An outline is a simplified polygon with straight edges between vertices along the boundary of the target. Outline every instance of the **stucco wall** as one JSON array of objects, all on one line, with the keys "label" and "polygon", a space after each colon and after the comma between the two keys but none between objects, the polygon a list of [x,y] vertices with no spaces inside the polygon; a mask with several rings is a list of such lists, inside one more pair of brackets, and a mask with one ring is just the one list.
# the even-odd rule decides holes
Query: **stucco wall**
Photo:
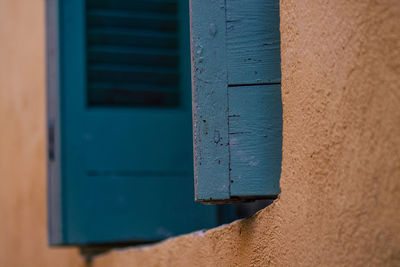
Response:
[{"label": "stucco wall", "polygon": [[46,200],[45,129],[45,108],[44,21],[44,1],[38,0],[0,0],[0,171],[0,267],[61,267],[80,266],[81,262],[76,249],[49,249],[47,245]]},{"label": "stucco wall", "polygon": [[173,239],[152,247],[116,251],[96,259],[94,266],[99,267],[122,266],[337,266],[400,266],[400,37],[400,2],[396,0],[368,1],[327,0],[323,1],[291,0],[281,0],[281,12],[284,131],[283,160],[281,183],[282,194],[276,202],[250,219],[209,231],[202,235],[188,235]]},{"label": "stucco wall", "polygon": [[[367,0],[354,1],[336,0],[315,1],[299,0],[281,0],[281,12],[284,128],[283,167],[281,182],[282,194],[274,204],[251,218],[201,234],[181,236],[151,247],[115,251],[95,259],[93,267],[136,266],[312,266],[365,266],[400,266],[400,25],[400,2],[396,0],[377,1]],[[48,249],[46,240],[45,133],[44,7],[42,0],[0,0],[0,146],[0,267],[37,266],[84,266],[76,249]]]}]

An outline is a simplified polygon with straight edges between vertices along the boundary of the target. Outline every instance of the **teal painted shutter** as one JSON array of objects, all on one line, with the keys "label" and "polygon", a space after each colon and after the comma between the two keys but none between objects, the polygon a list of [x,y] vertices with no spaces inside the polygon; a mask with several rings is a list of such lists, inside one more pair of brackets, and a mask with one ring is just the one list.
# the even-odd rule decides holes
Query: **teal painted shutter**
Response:
[{"label": "teal painted shutter", "polygon": [[247,1],[235,0],[191,0],[190,10],[191,14],[192,67],[194,141],[195,153],[195,174],[196,200],[203,202],[229,202],[247,199],[274,198],[280,193],[279,182],[281,168],[282,122],[280,55],[279,0],[251,0]]},{"label": "teal painted shutter", "polygon": [[83,245],[100,243],[149,242],[200,229],[213,227],[218,224],[217,207],[205,206],[193,201],[193,171],[191,119],[188,3],[184,0],[144,0],[140,1],[118,0],[71,0],[65,1],[47,0],[48,71],[49,169],[49,222],[50,244],[55,245]]}]

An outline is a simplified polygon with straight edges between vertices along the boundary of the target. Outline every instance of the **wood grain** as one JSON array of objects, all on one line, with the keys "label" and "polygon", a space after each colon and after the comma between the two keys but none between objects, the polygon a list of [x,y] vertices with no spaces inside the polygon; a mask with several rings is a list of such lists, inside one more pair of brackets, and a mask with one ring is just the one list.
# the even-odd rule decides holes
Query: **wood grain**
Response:
[{"label": "wood grain", "polygon": [[228,122],[227,75],[226,63],[225,16],[224,0],[215,1],[207,0],[192,0],[190,9],[191,15],[191,39],[192,61],[193,105],[194,139],[194,153],[196,200],[200,201],[224,199],[229,199],[229,171]]},{"label": "wood grain", "polygon": [[281,167],[282,125],[282,110],[280,85],[264,85],[260,86],[251,86],[229,87],[229,129],[231,168],[230,174],[231,184],[230,196],[262,196],[267,197],[279,194],[279,182]]},{"label": "wood grain", "polygon": [[227,44],[228,80],[229,84],[246,84],[280,82],[281,78],[280,65],[280,43],[279,20],[279,1],[273,0],[249,0],[244,3],[242,0],[227,0]]},{"label": "wood grain", "polygon": [[281,74],[280,63],[279,0],[250,0],[246,2],[235,0],[220,1],[208,1],[192,0],[191,15],[192,47],[193,109],[195,160],[195,180],[197,201],[210,202],[231,202],[241,198],[266,198],[275,197],[279,192],[279,183],[281,164],[282,126],[282,109],[280,89]]}]

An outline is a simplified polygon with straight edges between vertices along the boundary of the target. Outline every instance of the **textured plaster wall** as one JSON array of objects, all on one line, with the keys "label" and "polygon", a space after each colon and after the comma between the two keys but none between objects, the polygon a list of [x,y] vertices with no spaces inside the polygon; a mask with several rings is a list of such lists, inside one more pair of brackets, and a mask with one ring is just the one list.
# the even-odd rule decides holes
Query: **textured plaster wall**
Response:
[{"label": "textured plaster wall", "polygon": [[47,245],[46,200],[45,129],[45,104],[44,25],[44,1],[38,0],[0,0],[0,171],[0,267],[60,267],[81,266],[81,261],[76,249],[49,249]]},{"label": "textured plaster wall", "polygon": [[313,1],[301,0],[281,0],[282,65],[284,128],[283,161],[281,183],[282,194],[275,203],[251,218],[201,234],[181,236],[151,247],[115,251],[95,260],[94,267],[129,266],[372,266],[400,266],[400,1],[394,0],[379,1],[365,0],[356,1],[338,0]]},{"label": "textured plaster wall", "polygon": [[[364,266],[400,266],[400,33],[400,2],[396,0],[362,0],[358,1],[332,0],[327,1],[281,0],[281,11],[284,129],[283,168],[281,182],[282,194],[274,204],[251,218],[201,234],[181,236],[151,247],[115,251],[94,260],[92,267],[155,266]],[[46,237],[45,120],[44,17],[43,0],[0,0],[0,267],[39,266],[85,266],[75,249],[48,249]]]}]

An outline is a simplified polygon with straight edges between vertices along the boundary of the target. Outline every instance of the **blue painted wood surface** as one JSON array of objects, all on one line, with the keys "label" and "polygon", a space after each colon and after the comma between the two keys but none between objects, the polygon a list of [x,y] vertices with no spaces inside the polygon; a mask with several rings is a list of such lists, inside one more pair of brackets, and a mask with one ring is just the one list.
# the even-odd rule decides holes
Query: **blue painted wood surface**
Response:
[{"label": "blue painted wood surface", "polygon": [[203,202],[216,203],[258,198],[274,198],[280,192],[279,183],[281,163],[282,129],[282,109],[280,87],[280,44],[279,21],[279,0],[251,0],[247,1],[235,0],[217,1],[191,0],[192,75],[195,165],[196,200]]},{"label": "blue painted wood surface", "polygon": [[60,46],[59,31],[59,5],[58,1],[46,1],[46,41],[47,63],[46,69],[47,97],[48,130],[47,135],[48,162],[47,166],[48,178],[47,190],[48,198],[48,222],[49,244],[55,244],[59,243],[63,240],[62,230],[63,226],[62,217],[62,195],[61,186],[62,182],[60,178],[61,174],[60,132],[60,68],[60,57],[59,50]]},{"label": "blue painted wood surface", "polygon": [[279,0],[245,0],[227,0],[227,11],[226,15],[227,25],[227,50],[228,84],[235,84],[279,83],[281,78],[280,63],[280,43],[279,20]]},{"label": "blue painted wood surface", "polygon": [[229,152],[228,127],[228,115],[227,74],[226,63],[227,57],[226,46],[225,11],[225,0],[192,0],[190,8],[191,12],[191,28],[192,76],[194,147],[195,185],[195,196],[198,201],[216,201],[229,198]]},{"label": "blue painted wood surface", "polygon": [[179,106],[180,102],[179,82],[181,77],[179,43],[179,20],[178,13],[179,5],[177,1],[143,2],[141,7],[122,9],[123,3],[115,2],[112,7],[108,7],[105,1],[87,0],[86,5],[87,91],[87,102],[90,107],[106,106],[121,107],[135,107],[139,106],[152,107],[164,107]]},{"label": "blue painted wood surface", "polygon": [[[48,55],[49,65],[57,69],[61,77],[49,84],[49,91],[59,93],[53,109],[49,110],[49,121],[54,120],[58,122],[55,137],[60,143],[55,152],[56,158],[48,164],[57,167],[59,172],[49,172],[51,184],[49,192],[50,243],[54,245],[83,245],[99,243],[155,241],[171,236],[218,225],[217,207],[202,205],[193,201],[193,179],[189,60],[189,27],[187,2],[183,0],[175,1],[142,1],[142,5],[132,1],[98,1],[107,6],[119,3],[127,8],[136,7],[141,12],[144,7],[155,9],[160,3],[173,10],[178,4],[179,32],[179,61],[177,65],[180,76],[177,90],[180,98],[179,105],[164,107],[112,107],[89,105],[87,90],[88,85],[87,68],[85,1],[77,0],[61,1],[49,0],[50,4],[59,4],[59,28],[57,34],[53,36],[60,45],[59,49],[50,51]],[[118,50],[133,57],[136,49]],[[110,51],[116,48],[114,43],[101,48]],[[122,65],[126,63],[119,56],[114,63]],[[109,54],[102,54],[104,58],[93,57],[97,60],[108,60]],[[59,60],[54,62],[54,53],[59,56]],[[129,64],[141,62],[135,58]],[[114,69],[122,68],[118,65]]]},{"label": "blue painted wood surface", "polygon": [[274,197],[279,192],[279,180],[281,169],[282,127],[282,115],[281,94],[280,85],[276,84],[270,85],[246,86],[229,87],[229,131],[231,167],[230,173],[231,185],[230,195],[234,197]]}]

